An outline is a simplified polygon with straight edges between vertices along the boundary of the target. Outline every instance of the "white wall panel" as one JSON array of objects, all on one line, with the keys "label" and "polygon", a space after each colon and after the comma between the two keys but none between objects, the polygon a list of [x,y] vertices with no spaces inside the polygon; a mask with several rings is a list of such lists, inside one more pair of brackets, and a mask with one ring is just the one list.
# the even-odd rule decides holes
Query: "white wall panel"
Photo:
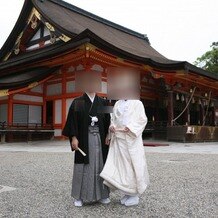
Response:
[{"label": "white wall panel", "polygon": [[14,94],[14,99],[17,100],[27,101],[34,102],[38,102],[42,103],[43,101],[43,97],[37,96],[26,95],[20,94],[16,94],[15,96]]},{"label": "white wall panel", "polygon": [[43,85],[41,84],[31,89],[32,92],[43,93]]},{"label": "white wall panel", "polygon": [[62,120],[62,100],[55,100],[55,124],[61,124]]},{"label": "white wall panel", "polygon": [[28,122],[28,105],[18,104],[13,104],[13,123],[22,123],[27,124]]},{"label": "white wall panel", "polygon": [[69,81],[68,83],[67,81],[66,87],[66,91],[67,93],[71,93],[75,92],[75,81]]},{"label": "white wall panel", "polygon": [[38,106],[30,105],[29,108],[29,123],[42,123],[42,106]]},{"label": "white wall panel", "polygon": [[60,83],[56,84],[52,84],[47,86],[47,95],[49,96],[56,95],[60,95],[62,92],[62,84]]},{"label": "white wall panel", "polygon": [[7,123],[7,113],[8,105],[6,104],[0,104],[0,122],[5,122],[6,121]]},{"label": "white wall panel", "polygon": [[31,41],[32,41],[36,40],[40,38],[40,33],[41,29],[40,28],[32,38]]},{"label": "white wall panel", "polygon": [[107,93],[107,82],[102,82],[102,93]]},{"label": "white wall panel", "polygon": [[66,115],[67,115],[70,107],[73,101],[73,98],[69,98],[71,99],[67,99],[66,102]]},{"label": "white wall panel", "polygon": [[48,29],[46,28],[48,27],[44,27],[44,36],[46,36],[50,35],[50,33]]}]

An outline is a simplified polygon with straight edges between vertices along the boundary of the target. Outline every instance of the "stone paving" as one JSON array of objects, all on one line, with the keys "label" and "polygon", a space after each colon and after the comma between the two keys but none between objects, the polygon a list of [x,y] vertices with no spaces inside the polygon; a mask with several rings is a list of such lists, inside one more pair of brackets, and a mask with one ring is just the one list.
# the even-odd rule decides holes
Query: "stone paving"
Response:
[{"label": "stone paving", "polygon": [[[196,143],[186,143],[170,142],[160,141],[146,140],[146,142],[153,143],[155,142],[159,144],[169,144],[169,146],[148,147],[145,147],[145,151],[147,152],[164,153],[188,153],[209,154],[218,154],[218,142]],[[69,146],[69,142],[66,140],[62,141],[56,140],[54,141],[38,141],[26,143],[8,143],[0,144],[0,152],[3,151],[16,151],[37,152],[71,152],[71,150]]]},{"label": "stone paving", "polygon": [[58,141],[48,142],[41,142],[5,144],[0,144],[0,217],[53,217],[97,217],[128,217],[150,218],[165,217],[201,217],[203,218],[218,217],[218,154],[216,143],[185,144],[173,143],[166,147],[145,147],[151,183],[147,190],[141,197],[140,204],[136,207],[127,208],[119,204],[119,199],[121,196],[120,192],[111,193],[111,203],[107,206],[97,203],[93,205],[86,205],[81,208],[75,208],[70,195],[73,166],[73,153],[71,152],[67,141]]}]

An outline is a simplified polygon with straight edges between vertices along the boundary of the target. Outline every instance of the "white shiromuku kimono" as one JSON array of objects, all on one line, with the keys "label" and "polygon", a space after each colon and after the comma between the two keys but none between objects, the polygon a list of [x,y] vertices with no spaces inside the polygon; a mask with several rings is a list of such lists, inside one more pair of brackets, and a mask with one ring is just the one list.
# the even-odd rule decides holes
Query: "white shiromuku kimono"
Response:
[{"label": "white shiromuku kimono", "polygon": [[[147,116],[146,118],[144,107],[141,101],[137,100],[120,100],[116,102],[113,110],[113,114],[111,116],[111,126],[114,126],[116,130],[115,133],[111,133],[111,140],[107,160],[103,169],[100,175],[104,180],[104,184],[111,188],[111,190],[119,189],[120,190],[127,194],[132,195],[142,194],[146,189],[149,183],[149,178],[146,161],[144,148],[143,147],[142,133],[147,123]],[[128,132],[121,131],[126,127],[128,127],[130,131]]]}]

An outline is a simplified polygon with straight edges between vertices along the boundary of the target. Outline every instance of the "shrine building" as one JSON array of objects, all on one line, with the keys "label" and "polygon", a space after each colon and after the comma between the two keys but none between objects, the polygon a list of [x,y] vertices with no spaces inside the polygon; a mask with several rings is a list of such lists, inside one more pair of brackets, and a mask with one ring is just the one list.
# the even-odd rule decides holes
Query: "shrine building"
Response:
[{"label": "shrine building", "polygon": [[21,13],[12,31],[0,51],[0,134],[2,142],[20,141],[56,138],[63,138],[61,132],[66,120],[69,107],[74,98],[82,94],[75,91],[75,72],[94,71],[101,73],[102,89],[98,94],[107,98],[107,67],[130,67],[141,71],[141,101],[143,102],[148,119],[148,123],[144,134],[153,138],[180,141],[218,141],[218,74],[205,71],[185,61],[177,61],[168,59],[152,47],[147,36],[95,15],[61,0],[25,0]]}]

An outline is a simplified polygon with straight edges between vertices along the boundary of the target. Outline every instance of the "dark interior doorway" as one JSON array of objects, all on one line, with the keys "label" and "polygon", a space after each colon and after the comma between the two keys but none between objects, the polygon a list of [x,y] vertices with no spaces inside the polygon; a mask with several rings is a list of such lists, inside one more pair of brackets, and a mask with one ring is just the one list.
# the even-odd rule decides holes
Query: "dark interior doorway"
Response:
[{"label": "dark interior doorway", "polygon": [[164,108],[157,108],[157,121],[166,122],[167,124],[168,118],[168,112],[166,107],[162,107]]},{"label": "dark interior doorway", "polygon": [[203,110],[197,103],[192,104],[194,103],[192,103],[189,108],[190,110],[190,125],[197,125],[202,124]]},{"label": "dark interior doorway", "polygon": [[49,124],[53,124],[53,101],[47,101],[46,104],[46,123]]},{"label": "dark interior doorway", "polygon": [[155,114],[155,109],[152,107],[146,106],[145,109],[145,111],[148,121],[152,121],[152,119]]}]

